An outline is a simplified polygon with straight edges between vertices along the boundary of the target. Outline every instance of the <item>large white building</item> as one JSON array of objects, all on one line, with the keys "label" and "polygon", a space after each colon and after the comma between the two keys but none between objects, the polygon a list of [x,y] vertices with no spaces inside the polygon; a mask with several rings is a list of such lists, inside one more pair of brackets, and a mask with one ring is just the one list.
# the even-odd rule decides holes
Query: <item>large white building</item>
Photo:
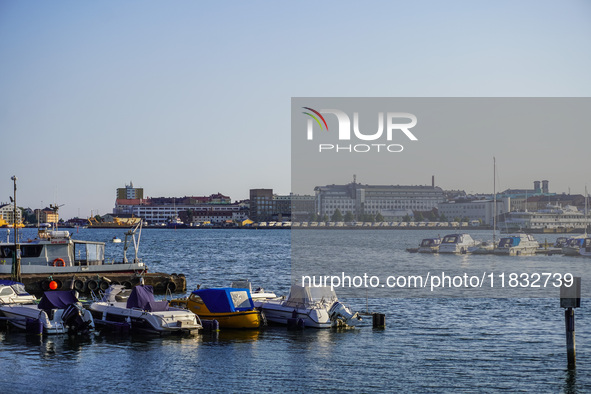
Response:
[{"label": "large white building", "polygon": [[374,215],[381,214],[386,220],[393,219],[392,215],[396,212],[412,210],[413,211],[429,211],[446,200],[442,189],[434,186],[402,186],[364,185],[355,182],[345,185],[335,185],[319,186],[315,188],[316,196],[316,209],[320,216],[326,215],[331,216],[338,209],[343,215],[350,211],[356,217],[366,214]]}]

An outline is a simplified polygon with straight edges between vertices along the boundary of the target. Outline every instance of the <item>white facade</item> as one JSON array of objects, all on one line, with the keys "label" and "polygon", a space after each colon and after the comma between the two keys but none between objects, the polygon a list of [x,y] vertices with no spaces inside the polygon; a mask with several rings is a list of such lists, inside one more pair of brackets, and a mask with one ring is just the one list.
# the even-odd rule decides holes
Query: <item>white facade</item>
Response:
[{"label": "white facade", "polygon": [[[454,218],[467,218],[471,221],[476,219],[485,225],[493,225],[494,208],[494,204],[493,200],[472,200],[474,201],[458,202],[445,202],[439,204],[438,209],[440,215],[444,215],[450,221],[454,220]],[[510,211],[510,198],[504,198],[497,201],[497,216]]]},{"label": "white facade", "polygon": [[377,186],[352,183],[347,185],[331,185],[315,188],[316,194],[317,211],[321,216],[325,214],[330,217],[338,208],[343,215],[350,211],[353,215],[368,214],[375,215],[380,214],[387,220],[392,212],[412,210],[417,211],[428,211],[436,207],[446,199],[440,187],[420,186]]},{"label": "white facade", "polygon": [[579,211],[574,207],[569,206],[565,207],[553,207],[548,209],[531,212],[508,212],[503,219],[503,223],[500,224],[501,228],[514,229],[531,229],[535,230],[564,228],[583,229],[587,227],[588,223],[588,219],[583,211]]},{"label": "white facade", "polygon": [[[0,206],[0,214],[5,221],[9,224],[14,224],[14,219],[13,221],[14,213],[14,204],[7,204]],[[17,218],[17,223],[22,223],[22,219],[21,210],[17,208],[16,212]]]}]

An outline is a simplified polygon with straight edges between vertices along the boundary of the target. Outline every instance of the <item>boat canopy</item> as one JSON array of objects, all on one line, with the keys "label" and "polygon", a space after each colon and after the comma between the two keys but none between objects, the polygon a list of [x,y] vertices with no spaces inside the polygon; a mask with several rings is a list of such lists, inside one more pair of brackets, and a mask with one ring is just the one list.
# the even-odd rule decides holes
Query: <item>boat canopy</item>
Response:
[{"label": "boat canopy", "polygon": [[200,297],[211,313],[220,313],[237,312],[253,310],[254,306],[249,289],[245,288],[212,288],[210,289],[199,289],[192,292],[194,294]]},{"label": "boat canopy", "polygon": [[55,309],[63,309],[72,304],[79,302],[73,289],[68,291],[51,291],[45,292],[38,305],[38,309],[46,310]]},{"label": "boat canopy", "polygon": [[510,237],[506,237],[501,239],[499,243],[499,247],[515,247],[519,245],[520,243],[520,237],[514,236]]},{"label": "boat canopy", "polygon": [[304,287],[297,285],[292,285],[290,291],[288,298],[285,305],[295,307],[307,307],[312,306],[320,302],[325,302],[329,303],[338,301],[336,294],[330,287],[310,287],[308,286]]},{"label": "boat canopy", "polygon": [[25,286],[23,283],[15,281],[9,280],[0,280],[0,285],[9,286],[14,290],[17,295],[29,295],[29,293],[25,290]]},{"label": "boat canopy", "polygon": [[146,311],[155,312],[168,311],[168,301],[155,301],[153,293],[153,287],[148,285],[136,285],[133,289],[127,301],[126,307],[130,309],[133,308],[138,308]]}]

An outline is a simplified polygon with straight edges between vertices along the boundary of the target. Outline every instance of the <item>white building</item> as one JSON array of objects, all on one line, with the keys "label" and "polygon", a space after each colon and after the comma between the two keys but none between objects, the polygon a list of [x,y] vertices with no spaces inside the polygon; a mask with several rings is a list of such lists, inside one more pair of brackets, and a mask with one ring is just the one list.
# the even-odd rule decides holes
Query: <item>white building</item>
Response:
[{"label": "white building", "polygon": [[[454,201],[440,203],[438,207],[439,215],[445,215],[449,222],[455,219],[453,218],[467,218],[471,221],[476,220],[480,221],[483,225],[493,225],[494,208],[494,204],[493,200],[473,200],[460,202]],[[497,200],[497,217],[505,213],[510,211],[510,198],[505,198]]]},{"label": "white building", "polygon": [[393,212],[405,210],[420,211],[429,211],[446,200],[442,189],[434,186],[398,186],[364,185],[353,182],[347,185],[332,185],[315,187],[316,197],[316,207],[319,214],[331,216],[338,208],[343,215],[349,212],[358,217],[364,214],[376,215],[381,214],[386,220],[393,219],[389,216]]},{"label": "white building", "polygon": [[500,228],[506,228],[509,230],[516,230],[521,229],[528,230],[542,230],[546,229],[552,231],[560,228],[584,230],[588,225],[588,219],[583,211],[579,211],[576,207],[570,206],[563,207],[555,206],[549,206],[547,209],[530,212],[509,212],[501,218]]}]

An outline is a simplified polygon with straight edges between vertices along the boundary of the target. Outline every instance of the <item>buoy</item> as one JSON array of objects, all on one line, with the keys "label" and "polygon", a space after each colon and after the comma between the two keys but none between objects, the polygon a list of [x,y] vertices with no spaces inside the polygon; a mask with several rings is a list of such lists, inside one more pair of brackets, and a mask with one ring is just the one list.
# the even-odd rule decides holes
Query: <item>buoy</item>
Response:
[{"label": "buoy", "polygon": [[51,281],[49,284],[49,288],[52,290],[56,290],[58,287],[58,285],[56,281]]},{"label": "buoy", "polygon": [[385,314],[377,313],[373,313],[372,318],[373,328],[384,328],[385,326]]}]

